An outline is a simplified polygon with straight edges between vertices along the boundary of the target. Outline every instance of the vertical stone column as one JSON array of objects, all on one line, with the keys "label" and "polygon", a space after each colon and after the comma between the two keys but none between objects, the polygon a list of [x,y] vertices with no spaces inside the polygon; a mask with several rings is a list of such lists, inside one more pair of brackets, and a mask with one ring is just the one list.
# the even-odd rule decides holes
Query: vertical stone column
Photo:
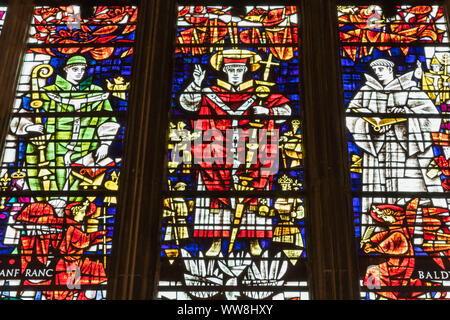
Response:
[{"label": "vertical stone column", "polygon": [[3,150],[4,142],[7,132],[12,108],[16,92],[17,81],[19,76],[22,63],[23,56],[25,52],[34,5],[33,0],[10,0],[8,4],[8,9],[4,23],[3,29],[0,38],[0,119],[0,150]]},{"label": "vertical stone column", "polygon": [[116,222],[112,251],[112,260],[109,264],[109,276],[108,299],[153,299],[155,293],[160,247],[159,234],[162,205],[161,193],[165,171],[167,138],[166,133],[171,97],[172,72],[176,14],[175,1],[157,0],[140,0],[138,4],[138,22],[136,38],[136,47],[134,56],[132,86],[130,94],[127,126],[125,138],[125,149],[119,184],[119,216]]},{"label": "vertical stone column", "polygon": [[310,285],[313,299],[359,299],[359,290],[357,264],[357,252],[355,247],[354,228],[349,167],[348,160],[347,138],[345,132],[345,112],[340,71],[337,22],[336,0],[300,0],[301,28],[300,52],[302,57],[303,113],[306,203],[306,243],[310,269]]}]

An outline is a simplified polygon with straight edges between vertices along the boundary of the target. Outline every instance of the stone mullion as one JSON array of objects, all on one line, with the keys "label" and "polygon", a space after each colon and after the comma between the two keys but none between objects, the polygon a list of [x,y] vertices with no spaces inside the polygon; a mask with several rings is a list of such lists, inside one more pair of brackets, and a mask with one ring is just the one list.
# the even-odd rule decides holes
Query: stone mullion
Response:
[{"label": "stone mullion", "polygon": [[124,166],[121,170],[119,186],[119,215],[116,226],[109,272],[110,282],[108,299],[153,299],[155,294],[160,246],[159,236],[160,232],[160,218],[162,211],[161,191],[163,183],[166,149],[167,145],[166,130],[168,126],[168,113],[171,97],[171,93],[174,28],[176,16],[175,11],[175,1],[155,0],[138,1],[138,21],[136,39],[136,49],[134,55],[132,87],[130,94],[127,128],[125,139]]},{"label": "stone mullion", "polygon": [[357,252],[355,246],[353,213],[347,143],[347,137],[345,131],[345,113],[339,57],[336,2],[327,0],[301,0],[301,25],[302,37],[300,47],[302,53],[304,98],[303,102],[303,120],[305,159],[306,216],[307,250],[312,299],[359,299],[359,278],[357,268]]}]

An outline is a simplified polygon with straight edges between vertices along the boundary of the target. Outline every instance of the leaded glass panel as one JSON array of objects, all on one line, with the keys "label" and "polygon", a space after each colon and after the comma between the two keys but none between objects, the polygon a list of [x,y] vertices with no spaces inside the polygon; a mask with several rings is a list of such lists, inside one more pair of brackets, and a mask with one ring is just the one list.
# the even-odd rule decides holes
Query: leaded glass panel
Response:
[{"label": "leaded glass panel", "polygon": [[162,221],[159,298],[180,299],[308,299],[306,264],[304,215],[302,131],[298,39],[298,11],[296,6],[180,6],[178,10],[172,104],[169,109],[170,113],[166,193]]},{"label": "leaded glass panel", "polygon": [[449,277],[450,273],[449,184],[450,137],[448,117],[450,98],[449,66],[450,48],[448,41],[447,23],[442,6],[436,5],[396,6],[393,15],[387,16],[379,5],[365,6],[339,6],[338,14],[342,74],[347,124],[355,225],[363,299],[447,299],[450,286]]}]

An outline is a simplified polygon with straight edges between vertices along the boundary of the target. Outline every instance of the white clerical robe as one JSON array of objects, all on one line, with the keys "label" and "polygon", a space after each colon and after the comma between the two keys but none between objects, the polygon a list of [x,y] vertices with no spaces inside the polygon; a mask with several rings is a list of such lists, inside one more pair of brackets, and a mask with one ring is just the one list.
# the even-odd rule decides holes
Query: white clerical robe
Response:
[{"label": "white clerical robe", "polygon": [[[428,96],[416,86],[416,82],[412,81],[413,71],[391,80],[385,87],[372,77],[366,74],[366,82],[350,103],[347,109],[347,127],[352,134],[356,144],[363,151],[362,172],[362,192],[443,192],[439,176],[431,178],[426,174],[433,156],[431,132],[439,132],[441,119],[427,117],[427,115],[440,114]],[[371,223],[368,213],[372,203],[404,204],[407,199],[403,197],[375,197],[368,195],[362,195],[362,223]],[[391,115],[375,115],[367,118],[379,119],[384,118],[402,118],[403,113],[390,113],[393,107],[404,107],[405,120],[380,129],[377,133],[371,123],[356,113],[386,113]],[[447,207],[446,199],[431,199],[433,205]]]}]

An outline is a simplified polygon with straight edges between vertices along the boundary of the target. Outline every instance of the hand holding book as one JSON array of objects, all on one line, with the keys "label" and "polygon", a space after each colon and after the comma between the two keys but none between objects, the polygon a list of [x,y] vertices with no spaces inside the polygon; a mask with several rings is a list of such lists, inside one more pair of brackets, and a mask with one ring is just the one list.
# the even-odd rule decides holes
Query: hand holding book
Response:
[{"label": "hand holding book", "polygon": [[[387,118],[367,117],[362,117],[362,119],[366,121],[370,124],[371,124],[374,130],[374,131],[382,133],[386,132],[389,128],[387,127],[394,124],[407,121],[407,119],[405,118]],[[405,112],[404,107],[395,107],[390,111],[393,113],[403,113]],[[353,111],[358,112],[360,112],[355,109],[352,109]]]}]

